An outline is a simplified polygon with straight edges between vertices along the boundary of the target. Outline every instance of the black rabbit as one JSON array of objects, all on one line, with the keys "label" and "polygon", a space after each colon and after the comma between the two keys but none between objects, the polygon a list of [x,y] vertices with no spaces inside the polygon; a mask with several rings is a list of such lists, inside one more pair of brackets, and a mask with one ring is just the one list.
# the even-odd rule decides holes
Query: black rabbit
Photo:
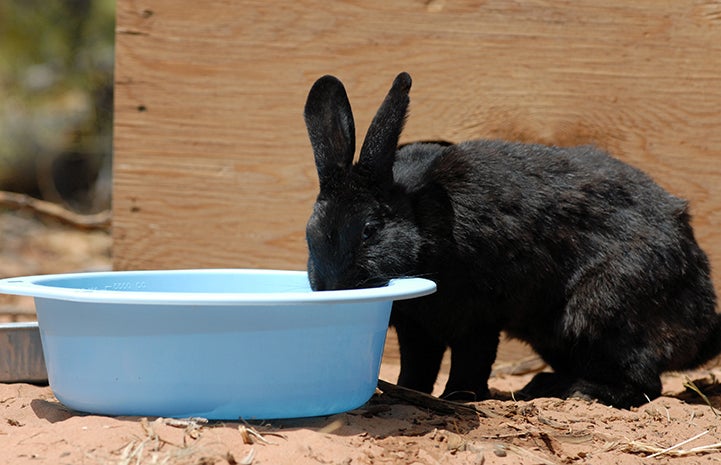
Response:
[{"label": "black rabbit", "polygon": [[483,399],[488,396],[487,383],[501,331],[530,344],[555,371],[537,375],[520,394],[527,396],[582,396],[620,407],[638,405],[661,394],[660,372],[698,366],[721,352],[721,317],[715,313],[716,300],[707,257],[694,240],[687,203],[663,190],[644,173],[591,146],[565,148],[481,139],[457,144],[425,142],[397,146],[409,103],[410,75],[399,74],[369,127],[358,160],[354,165],[355,133],[352,111],[342,82],[331,76],[320,77],[309,92],[304,114],[320,182],[320,192],[307,226],[309,280],[314,291],[381,286],[396,277],[423,276],[437,281],[438,293],[421,299],[395,302],[390,323],[397,329],[401,354],[399,385],[431,393],[445,349],[451,348],[451,367],[444,397]]}]

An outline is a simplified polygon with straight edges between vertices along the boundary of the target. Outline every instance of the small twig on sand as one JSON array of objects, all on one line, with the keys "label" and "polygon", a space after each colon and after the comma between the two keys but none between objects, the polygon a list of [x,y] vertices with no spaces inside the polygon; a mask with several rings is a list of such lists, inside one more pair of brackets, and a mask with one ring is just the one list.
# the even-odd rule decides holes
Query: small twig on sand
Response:
[{"label": "small twig on sand", "polygon": [[[245,421],[246,420],[241,419],[242,424],[237,427],[245,444],[251,444],[258,442],[262,444],[271,445],[277,445],[278,443],[271,441],[267,439],[253,427]],[[268,432],[264,432],[265,435],[275,436],[283,439],[287,439],[286,436],[279,433]]]},{"label": "small twig on sand", "polygon": [[247,455],[238,462],[241,465],[250,465],[252,464],[255,457],[255,449],[251,448]]},{"label": "small twig on sand", "polygon": [[170,418],[164,418],[163,423],[169,426],[179,428],[183,428],[188,436],[193,439],[199,439],[203,425],[206,425],[208,422],[207,418],[195,417],[185,418],[180,419]]},{"label": "small twig on sand", "polygon": [[665,449],[659,451],[648,456],[650,458],[656,457],[677,449],[678,449],[684,445],[693,441],[703,436],[710,431],[704,431],[698,434],[693,437],[686,440],[680,442],[672,446]]},{"label": "small twig on sand", "polygon": [[721,443],[717,443],[708,445],[700,446],[689,449],[681,449],[681,447],[709,433],[707,430],[667,448],[661,448],[636,441],[629,442],[625,445],[624,450],[630,453],[651,453],[645,458],[653,458],[665,455],[679,457],[709,453],[714,453],[721,452]]}]

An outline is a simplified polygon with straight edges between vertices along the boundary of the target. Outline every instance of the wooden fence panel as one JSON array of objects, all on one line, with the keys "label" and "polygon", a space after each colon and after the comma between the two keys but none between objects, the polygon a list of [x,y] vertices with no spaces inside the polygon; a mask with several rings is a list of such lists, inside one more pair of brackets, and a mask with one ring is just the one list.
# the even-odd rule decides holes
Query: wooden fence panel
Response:
[{"label": "wooden fence panel", "polygon": [[567,145],[594,143],[650,173],[671,192],[690,199],[699,240],[712,258],[717,283],[721,283],[721,9],[719,1],[625,1],[565,0],[527,2],[451,0],[362,0],[331,2],[323,0],[236,1],[226,0],[118,0],[113,227],[115,269],[223,267],[305,268],[304,227],[317,191],[316,175],[301,113],[309,87],[320,74],[333,73],[345,82],[355,113],[359,141],[397,71],[406,70],[414,77],[410,116],[402,141],[435,138],[454,140],[489,137]]}]

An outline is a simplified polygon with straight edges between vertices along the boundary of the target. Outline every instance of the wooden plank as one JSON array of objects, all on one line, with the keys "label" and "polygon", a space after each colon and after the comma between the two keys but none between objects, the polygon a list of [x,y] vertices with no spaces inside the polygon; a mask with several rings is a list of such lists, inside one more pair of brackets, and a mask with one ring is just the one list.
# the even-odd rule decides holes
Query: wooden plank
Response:
[{"label": "wooden plank", "polygon": [[304,268],[305,257],[304,226],[317,191],[315,171],[301,113],[310,84],[322,74],[334,73],[347,84],[360,139],[395,74],[404,69],[414,77],[411,112],[403,140],[438,138],[457,140],[482,137],[505,138],[564,145],[594,143],[649,172],[671,192],[690,199],[699,240],[711,256],[714,267],[721,270],[721,124],[721,2],[653,0],[599,2],[592,0],[527,1],[375,0],[332,2],[316,0],[246,1],[118,0],[113,238],[115,269],[206,267]]}]

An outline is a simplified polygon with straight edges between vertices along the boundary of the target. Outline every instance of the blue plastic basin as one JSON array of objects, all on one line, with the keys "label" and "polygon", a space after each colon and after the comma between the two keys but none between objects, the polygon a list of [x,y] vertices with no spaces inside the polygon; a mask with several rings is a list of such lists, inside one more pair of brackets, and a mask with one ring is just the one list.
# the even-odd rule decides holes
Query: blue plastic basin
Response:
[{"label": "blue plastic basin", "polygon": [[306,272],[228,269],[81,273],[0,279],[0,293],[34,296],[50,386],[60,402],[73,409],[97,414],[178,417],[198,416],[213,419],[270,419],[328,415],[357,408],[371,398],[376,386],[392,301],[423,296],[436,291],[434,282],[418,278],[392,280],[387,287],[356,290],[311,292]]}]

